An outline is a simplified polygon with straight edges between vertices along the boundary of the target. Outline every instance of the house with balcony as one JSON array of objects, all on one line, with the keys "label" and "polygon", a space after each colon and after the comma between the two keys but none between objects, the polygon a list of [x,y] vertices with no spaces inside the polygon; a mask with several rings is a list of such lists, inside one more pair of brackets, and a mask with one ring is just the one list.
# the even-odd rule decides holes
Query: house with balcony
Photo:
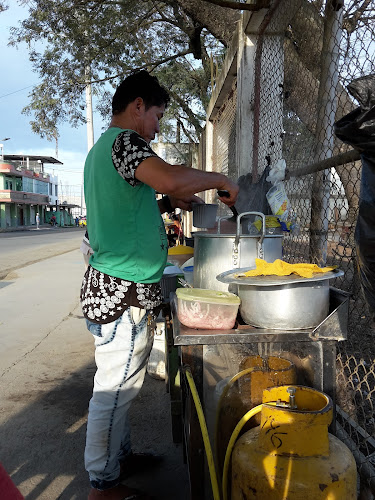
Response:
[{"label": "house with balcony", "polygon": [[[58,196],[58,177],[49,174],[44,171],[44,164],[63,164],[58,160],[52,157],[33,155],[3,155],[0,159],[0,229],[5,229],[15,227],[35,225],[35,215],[39,212],[41,223],[48,222],[53,211],[60,213],[60,208]],[[65,205],[64,210],[68,209]]]}]

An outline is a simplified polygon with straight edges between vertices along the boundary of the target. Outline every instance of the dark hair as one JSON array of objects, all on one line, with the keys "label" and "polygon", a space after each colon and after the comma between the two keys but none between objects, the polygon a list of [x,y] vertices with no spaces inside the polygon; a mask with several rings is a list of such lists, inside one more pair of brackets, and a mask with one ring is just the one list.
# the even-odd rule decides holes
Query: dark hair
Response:
[{"label": "dark hair", "polygon": [[146,110],[153,106],[167,105],[170,99],[168,92],[159,84],[158,80],[155,76],[151,76],[147,71],[143,70],[132,74],[125,79],[118,87],[112,99],[112,113],[115,115],[125,110],[128,104],[134,101],[136,98],[141,97],[145,103]]}]

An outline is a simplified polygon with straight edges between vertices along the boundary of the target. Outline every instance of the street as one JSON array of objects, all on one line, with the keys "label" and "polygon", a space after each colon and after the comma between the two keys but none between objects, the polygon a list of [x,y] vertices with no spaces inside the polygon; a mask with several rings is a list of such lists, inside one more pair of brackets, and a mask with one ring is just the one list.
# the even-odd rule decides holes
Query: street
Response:
[{"label": "street", "polygon": [[[25,498],[29,500],[86,500],[89,489],[88,477],[83,464],[83,455],[88,403],[91,396],[92,380],[95,370],[92,335],[86,329],[79,303],[80,284],[84,270],[82,255],[78,249],[83,233],[81,229],[43,233],[43,230],[29,234],[0,234],[1,272],[11,269],[0,283],[0,460]],[[171,442],[169,396],[166,392],[164,381],[154,379],[147,375],[143,388],[132,409],[133,439],[135,451],[153,452],[164,456],[162,464],[155,470],[141,473],[127,482],[130,486],[143,489],[161,500],[184,500],[188,498],[187,468],[183,461],[182,449]],[[38,262],[29,265],[30,255],[37,252]],[[19,259],[18,265],[12,262],[12,252],[17,252]],[[56,256],[51,257],[51,247]],[[22,249],[17,246],[22,241]]]},{"label": "street", "polygon": [[0,253],[1,257],[0,264],[0,279],[4,278],[6,274],[14,269],[37,262],[42,259],[60,254],[74,249],[79,248],[84,233],[84,229],[75,227],[71,228],[53,228],[50,226],[43,227],[38,231],[35,227],[25,231],[20,231],[4,232],[0,233]]}]

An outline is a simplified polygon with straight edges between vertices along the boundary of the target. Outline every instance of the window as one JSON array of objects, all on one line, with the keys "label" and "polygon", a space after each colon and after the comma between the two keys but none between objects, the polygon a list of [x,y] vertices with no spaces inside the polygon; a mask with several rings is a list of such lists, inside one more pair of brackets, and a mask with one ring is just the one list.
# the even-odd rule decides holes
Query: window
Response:
[{"label": "window", "polygon": [[27,177],[23,177],[23,191],[26,192],[33,192],[33,181],[32,179]]},{"label": "window", "polygon": [[48,195],[48,183],[34,179],[34,187],[33,192],[36,193],[46,195]]},{"label": "window", "polygon": [[13,178],[11,177],[5,176],[5,189],[8,190],[13,190]]}]

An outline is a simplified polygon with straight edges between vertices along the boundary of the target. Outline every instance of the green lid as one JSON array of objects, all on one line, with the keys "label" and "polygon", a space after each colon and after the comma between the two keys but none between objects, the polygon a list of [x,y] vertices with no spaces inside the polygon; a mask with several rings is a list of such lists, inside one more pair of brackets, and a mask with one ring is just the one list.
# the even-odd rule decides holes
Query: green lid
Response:
[{"label": "green lid", "polygon": [[178,288],[176,291],[177,298],[182,300],[197,301],[207,303],[211,303],[229,305],[236,305],[240,304],[240,298],[234,294],[229,292],[210,290],[206,289],[192,288]]}]

